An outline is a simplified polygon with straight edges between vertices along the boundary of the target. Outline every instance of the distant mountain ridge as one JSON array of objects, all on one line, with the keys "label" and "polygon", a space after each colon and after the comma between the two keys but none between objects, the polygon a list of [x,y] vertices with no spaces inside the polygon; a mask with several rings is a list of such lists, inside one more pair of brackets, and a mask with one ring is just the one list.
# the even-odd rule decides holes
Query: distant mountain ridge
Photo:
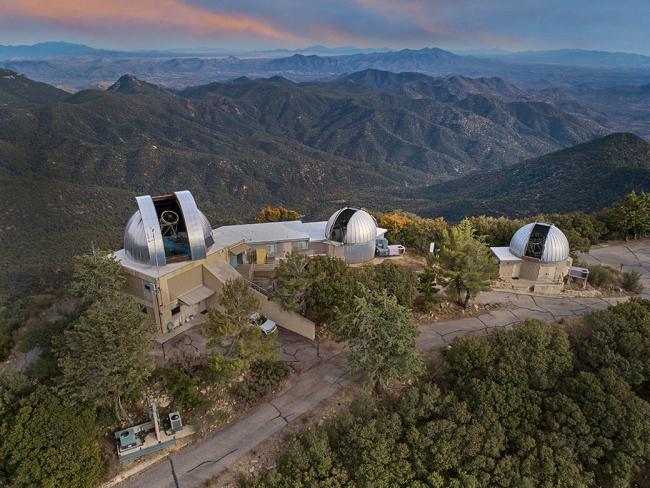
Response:
[{"label": "distant mountain ridge", "polygon": [[650,66],[650,56],[634,53],[602,51],[581,49],[558,49],[560,50],[524,51],[512,53],[499,53],[487,54],[482,57],[512,62],[565,65],[577,66],[620,67],[635,67]]},{"label": "distant mountain ridge", "polygon": [[262,78],[278,75],[296,81],[306,81],[336,77],[369,68],[397,72],[418,72],[433,76],[461,75],[471,77],[500,77],[523,83],[530,87],[544,88],[550,85],[585,84],[601,87],[635,84],[647,84],[650,77],[650,66],[640,62],[632,66],[624,63],[622,70],[612,70],[616,63],[609,62],[602,66],[592,63],[576,63],[521,60],[511,59],[496,54],[491,57],[460,55],[438,48],[342,52],[337,50],[321,51],[277,51],[231,54],[205,52],[201,50],[174,53],[161,51],[89,53],[50,57],[40,55],[2,56],[0,51],[0,66],[23,73],[32,78],[72,90],[93,87],[105,87],[126,72],[149,82],[176,89],[218,81],[225,81],[243,76]]}]

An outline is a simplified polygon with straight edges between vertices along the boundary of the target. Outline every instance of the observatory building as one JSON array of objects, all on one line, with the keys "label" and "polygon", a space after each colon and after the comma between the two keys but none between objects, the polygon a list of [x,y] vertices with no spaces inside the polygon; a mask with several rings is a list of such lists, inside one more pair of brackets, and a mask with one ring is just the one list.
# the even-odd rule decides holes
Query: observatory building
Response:
[{"label": "observatory building", "polygon": [[342,258],[348,263],[360,263],[372,260],[375,254],[376,242],[378,237],[384,237],[385,229],[378,233],[376,221],[366,210],[350,207],[345,207],[335,212],[327,221],[324,234],[328,243],[333,246],[342,248]]},{"label": "observatory building", "polygon": [[387,230],[377,227],[375,219],[363,209],[346,207],[335,212],[328,221],[313,222],[291,221],[223,226],[213,230],[207,218],[198,208],[190,191],[181,191],[165,196],[140,196],[136,198],[137,209],[127,222],[124,235],[124,248],[113,254],[128,273],[127,290],[159,327],[159,340],[163,342],[203,321],[207,310],[218,307],[218,296],[226,281],[242,278],[248,281],[260,300],[260,312],[281,326],[313,340],[315,333],[315,324],[300,315],[283,310],[278,304],[269,300],[265,289],[256,283],[258,278],[272,276],[281,259],[291,252],[338,257],[351,264],[369,261],[374,258],[376,239],[383,236]]},{"label": "observatory building", "polygon": [[525,225],[515,232],[508,247],[492,247],[491,251],[498,261],[500,278],[512,284],[513,288],[532,292],[547,293],[558,293],[563,289],[564,281],[571,267],[572,262],[568,240],[562,231],[554,225],[540,222],[534,222]]}]

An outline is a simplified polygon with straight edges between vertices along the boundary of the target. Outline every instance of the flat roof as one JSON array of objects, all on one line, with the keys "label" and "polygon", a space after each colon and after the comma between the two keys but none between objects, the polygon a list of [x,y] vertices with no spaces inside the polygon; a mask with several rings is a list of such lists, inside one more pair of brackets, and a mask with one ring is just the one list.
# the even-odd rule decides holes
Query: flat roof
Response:
[{"label": "flat roof", "polygon": [[189,264],[193,262],[188,260],[173,263],[169,263],[165,265],[156,267],[157,266],[152,266],[147,263],[143,263],[130,259],[123,248],[113,253],[114,256],[121,265],[128,268],[141,273],[149,277],[154,278],[168,274],[183,268]]},{"label": "flat roof", "polygon": [[522,261],[522,259],[512,254],[509,247],[491,247],[490,249],[500,262],[515,262]]},{"label": "flat roof", "polygon": [[218,228],[213,231],[213,236],[220,241],[226,241],[230,240],[235,242],[244,241],[251,244],[273,242],[309,240],[310,236],[308,232],[305,224],[300,221],[291,221],[287,222],[274,222],[223,226]]},{"label": "flat roof", "polygon": [[[325,232],[327,221],[306,222],[298,221],[289,221],[245,224],[222,226],[212,230],[212,235],[215,243],[207,250],[207,256],[221,250],[232,247],[239,243],[254,244],[300,241],[321,242],[326,241]],[[182,268],[192,261],[186,261],[171,263],[158,267],[132,260],[126,254],[126,250],[122,249],[113,253],[117,260],[124,266],[151,277],[162,276]],[[386,233],[386,229],[377,227],[377,238]]]}]

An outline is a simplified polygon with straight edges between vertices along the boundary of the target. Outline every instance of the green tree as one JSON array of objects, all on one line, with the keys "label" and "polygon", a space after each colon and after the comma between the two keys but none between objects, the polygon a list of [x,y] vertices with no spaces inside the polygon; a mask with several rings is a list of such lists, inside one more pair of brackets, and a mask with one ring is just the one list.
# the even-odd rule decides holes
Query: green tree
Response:
[{"label": "green tree", "polygon": [[469,220],[465,219],[455,226],[446,231],[437,259],[440,266],[440,283],[446,286],[447,293],[458,300],[466,308],[471,299],[481,292],[489,289],[490,281],[497,277],[497,267],[488,247],[482,240],[477,237]]},{"label": "green tree", "polygon": [[72,399],[100,408],[113,408],[117,419],[123,419],[126,415],[122,401],[136,398],[140,395],[151,372],[151,366],[145,356],[151,345],[154,327],[146,315],[141,312],[139,306],[128,296],[121,294],[106,298],[92,304],[72,327],[64,332],[63,336],[55,347],[57,362],[62,372],[62,386]]},{"label": "green tree", "polygon": [[590,313],[584,316],[583,321],[584,325],[576,333],[576,347],[578,357],[583,364],[591,370],[598,370],[606,368],[612,369],[630,385],[635,386],[647,382],[650,378],[650,300],[633,299],[626,303],[619,304],[604,310]]},{"label": "green tree", "polygon": [[432,310],[435,304],[439,302],[438,294],[441,289],[437,286],[438,276],[438,269],[428,265],[418,276],[418,289],[420,293],[418,299],[418,303],[421,310],[425,312],[428,312]]},{"label": "green tree", "polygon": [[117,418],[122,419],[127,415],[122,401],[133,399],[140,395],[152,369],[145,358],[155,329],[153,324],[130,295],[122,292],[126,281],[125,272],[113,257],[104,252],[95,251],[90,255],[77,257],[71,290],[84,302],[85,309],[77,321],[54,342],[54,354],[62,375],[61,384],[65,392],[73,399],[94,407],[106,409],[112,408]]},{"label": "green tree", "polygon": [[218,353],[211,358],[212,366],[216,373],[226,378],[233,374],[249,367],[254,360],[263,359],[276,359],[278,354],[278,347],[275,335],[267,335],[251,323],[251,317],[259,308],[260,304],[259,300],[253,291],[242,278],[229,281],[225,284],[219,299],[221,310],[214,310],[209,313],[204,329],[206,333],[210,338],[209,345],[213,347],[221,347],[225,348],[224,354]]},{"label": "green tree", "polygon": [[447,228],[447,222],[442,218],[430,219],[421,217],[412,213],[400,211],[396,211],[386,214],[378,214],[377,221],[380,227],[387,229],[387,238],[392,243],[398,243],[422,253],[427,253],[431,242],[438,242]]},{"label": "green tree", "polygon": [[575,377],[568,379],[565,385],[566,394],[578,404],[589,426],[590,451],[584,459],[584,463],[594,470],[600,486],[629,487],[634,476],[650,462],[650,404],[635,395],[630,387],[614,370],[607,368],[596,372],[584,371],[578,373]]},{"label": "green tree", "polygon": [[314,278],[309,267],[311,258],[303,254],[297,253],[290,253],[286,258],[281,261],[276,273],[275,289],[272,295],[272,299],[277,302],[286,310],[304,313],[306,305],[305,302],[307,294]]},{"label": "green tree", "polygon": [[0,453],[5,471],[12,486],[25,487],[37,486],[46,488],[71,487],[85,488],[95,485],[101,470],[101,463],[98,446],[95,438],[96,430],[94,413],[86,408],[65,404],[50,390],[45,387],[39,387],[23,401],[5,434],[0,441]]},{"label": "green tree", "polygon": [[506,217],[494,217],[482,215],[468,218],[477,235],[484,237],[486,242],[491,246],[508,246],[512,237],[517,230],[526,223],[523,219],[510,219]]},{"label": "green tree", "polygon": [[301,215],[294,210],[286,208],[282,206],[276,207],[263,207],[258,213],[255,219],[257,223],[300,220]]},{"label": "green tree", "polygon": [[416,297],[418,280],[414,271],[404,266],[400,266],[394,263],[385,261],[376,266],[367,267],[365,271],[370,271],[370,276],[363,280],[363,284],[373,290],[378,291],[385,290],[389,295],[394,296],[399,304],[409,308],[412,307]]},{"label": "green tree", "polygon": [[620,235],[626,239],[631,237],[635,239],[650,233],[650,194],[644,193],[639,194],[632,192],[604,212],[607,226],[612,233]]},{"label": "green tree", "polygon": [[219,304],[223,310],[223,312],[239,326],[246,326],[250,325],[250,318],[252,314],[258,310],[260,306],[260,302],[255,293],[248,284],[241,277],[233,280],[229,280],[223,287],[219,300]]},{"label": "green tree", "polygon": [[368,382],[378,392],[391,380],[403,380],[422,371],[422,361],[414,341],[420,332],[414,321],[410,310],[398,304],[396,298],[385,293],[369,292],[362,296],[354,297],[352,311],[333,322],[332,327],[339,339],[347,341],[351,350],[348,360],[353,371],[362,371],[368,374]]},{"label": "green tree", "polygon": [[363,292],[364,285],[357,275],[341,259],[323,256],[317,256],[310,259],[309,264],[309,270],[311,278],[311,284],[305,300],[305,312],[307,317],[317,323],[323,324],[330,323],[339,316],[348,312],[352,304],[352,297]]},{"label": "green tree", "polygon": [[85,306],[109,296],[122,293],[127,280],[124,270],[114,256],[106,251],[92,249],[90,254],[81,255],[74,258],[74,266],[72,278],[69,288],[71,294],[81,299]]}]

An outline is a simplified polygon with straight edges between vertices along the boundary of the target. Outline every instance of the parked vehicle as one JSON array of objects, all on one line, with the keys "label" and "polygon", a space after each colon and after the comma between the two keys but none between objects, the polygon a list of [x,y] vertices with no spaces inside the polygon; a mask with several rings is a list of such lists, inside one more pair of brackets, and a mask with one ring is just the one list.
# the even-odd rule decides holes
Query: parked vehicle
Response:
[{"label": "parked vehicle", "polygon": [[250,320],[252,326],[257,327],[265,334],[268,335],[277,332],[277,326],[275,322],[256,312],[251,315]]}]

